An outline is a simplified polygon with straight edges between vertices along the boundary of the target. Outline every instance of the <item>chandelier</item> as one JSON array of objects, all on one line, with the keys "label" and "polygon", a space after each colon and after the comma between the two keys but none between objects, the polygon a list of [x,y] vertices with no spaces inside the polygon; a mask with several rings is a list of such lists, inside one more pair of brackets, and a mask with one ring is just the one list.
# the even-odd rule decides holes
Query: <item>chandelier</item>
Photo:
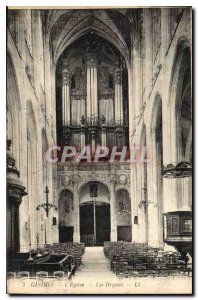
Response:
[{"label": "chandelier", "polygon": [[145,184],[143,188],[143,193],[144,197],[143,198],[140,202],[138,206],[140,207],[138,208],[142,208],[143,206],[144,209],[145,214],[146,212],[148,204],[150,204],[150,201],[148,201],[147,196],[147,188]]},{"label": "chandelier", "polygon": [[120,209],[118,214],[121,215],[122,213],[125,217],[126,214],[129,214],[130,216],[131,212],[131,211],[127,209],[127,205],[126,194],[126,190],[124,190],[124,197],[121,203],[122,205],[122,209]]},{"label": "chandelier", "polygon": [[48,196],[49,192],[48,186],[47,185],[45,190],[46,198],[46,202],[45,202],[41,204],[36,207],[36,210],[40,210],[40,208],[43,208],[45,210],[46,214],[47,218],[49,214],[49,210],[52,208],[54,208],[57,212],[57,208],[54,204],[50,204],[48,200]]}]

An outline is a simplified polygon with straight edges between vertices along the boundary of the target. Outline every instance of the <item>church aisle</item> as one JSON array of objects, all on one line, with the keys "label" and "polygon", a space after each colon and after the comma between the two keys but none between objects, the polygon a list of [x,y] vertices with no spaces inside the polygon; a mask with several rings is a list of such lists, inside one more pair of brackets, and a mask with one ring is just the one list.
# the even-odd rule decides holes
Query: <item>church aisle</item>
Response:
[{"label": "church aisle", "polygon": [[112,272],[110,270],[110,265],[108,260],[105,256],[103,251],[103,247],[87,247],[86,246],[84,255],[82,257],[82,263],[81,267],[77,271],[73,279],[77,280],[82,279],[93,278],[93,277],[98,279],[100,278],[104,279],[105,278],[112,279],[116,278],[116,275]]}]

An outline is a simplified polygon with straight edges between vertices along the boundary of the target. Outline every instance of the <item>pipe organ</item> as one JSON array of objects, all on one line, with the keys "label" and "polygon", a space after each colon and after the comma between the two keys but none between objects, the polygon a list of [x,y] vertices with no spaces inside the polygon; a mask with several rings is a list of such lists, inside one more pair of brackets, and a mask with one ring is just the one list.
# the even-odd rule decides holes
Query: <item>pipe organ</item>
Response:
[{"label": "pipe organ", "polygon": [[97,145],[112,147],[114,145],[122,146],[127,144],[126,137],[127,119],[123,117],[123,110],[128,111],[126,104],[128,100],[124,103],[122,78],[123,72],[119,57],[115,60],[104,59],[104,55],[99,51],[95,51],[90,47],[81,56],[72,61],[70,58],[64,58],[62,62],[61,73],[61,99],[62,105],[61,136],[59,140],[61,143],[74,145],[80,151],[85,145],[90,145],[92,149],[92,154],[94,153]]},{"label": "pipe organ", "polygon": [[97,74],[97,55],[91,53],[86,56],[86,62],[87,82],[87,111],[86,111],[88,120],[90,118],[91,123],[94,123],[95,120],[98,116],[98,101]]},{"label": "pipe organ", "polygon": [[122,83],[121,79],[122,77],[121,71],[119,65],[120,64],[117,64],[113,75],[114,75],[114,99],[115,107],[115,120],[118,125],[122,125],[123,123],[123,100]]},{"label": "pipe organ", "polygon": [[65,61],[64,64],[64,66],[62,74],[62,117],[63,126],[70,125],[70,112],[71,108],[70,101],[70,92],[71,78],[71,74],[67,61]]}]

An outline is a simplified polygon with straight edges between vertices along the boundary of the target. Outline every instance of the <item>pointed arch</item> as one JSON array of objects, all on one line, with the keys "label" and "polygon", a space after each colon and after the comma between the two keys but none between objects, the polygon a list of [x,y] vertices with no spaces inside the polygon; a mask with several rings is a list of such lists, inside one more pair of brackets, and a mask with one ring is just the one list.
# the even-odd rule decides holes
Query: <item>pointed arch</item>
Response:
[{"label": "pointed arch", "polygon": [[170,133],[173,137],[171,140],[171,151],[175,152],[173,159],[175,163],[184,159],[185,157],[186,146],[189,134],[191,130],[191,115],[192,111],[191,88],[191,53],[189,44],[186,39],[180,39],[176,48],[173,66],[170,84],[169,95],[170,116],[171,122],[171,128],[174,128],[174,132]]},{"label": "pointed arch", "polygon": [[[87,34],[87,32],[93,31],[99,36],[104,38],[116,47],[120,52],[123,56],[125,60],[128,68],[130,64],[130,56],[128,48],[126,43],[120,32],[119,32],[111,18],[107,16],[107,13],[103,11],[100,13],[96,11],[95,12],[85,11],[79,15],[79,11],[76,12],[69,13],[64,24],[61,28],[57,28],[56,35],[56,42],[53,47],[54,57],[55,66],[62,52],[70,45],[76,40],[83,35]],[[53,28],[58,22],[61,17],[59,14],[59,19],[56,15],[56,21],[52,19],[49,23],[48,37],[50,41]],[[53,22],[53,26],[50,25],[50,22]]]}]

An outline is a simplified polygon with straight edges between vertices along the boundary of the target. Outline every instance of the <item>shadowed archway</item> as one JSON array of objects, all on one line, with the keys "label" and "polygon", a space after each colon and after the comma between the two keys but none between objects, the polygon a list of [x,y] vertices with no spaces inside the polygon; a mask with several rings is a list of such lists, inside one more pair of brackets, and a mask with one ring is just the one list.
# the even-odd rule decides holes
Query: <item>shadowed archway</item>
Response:
[{"label": "shadowed archway", "polygon": [[106,186],[100,182],[94,181],[85,184],[82,188],[80,194],[80,232],[81,242],[83,242],[88,246],[96,246],[103,245],[105,241],[110,241],[110,230],[111,226],[110,221],[110,205],[109,196],[110,198],[109,192]]}]

